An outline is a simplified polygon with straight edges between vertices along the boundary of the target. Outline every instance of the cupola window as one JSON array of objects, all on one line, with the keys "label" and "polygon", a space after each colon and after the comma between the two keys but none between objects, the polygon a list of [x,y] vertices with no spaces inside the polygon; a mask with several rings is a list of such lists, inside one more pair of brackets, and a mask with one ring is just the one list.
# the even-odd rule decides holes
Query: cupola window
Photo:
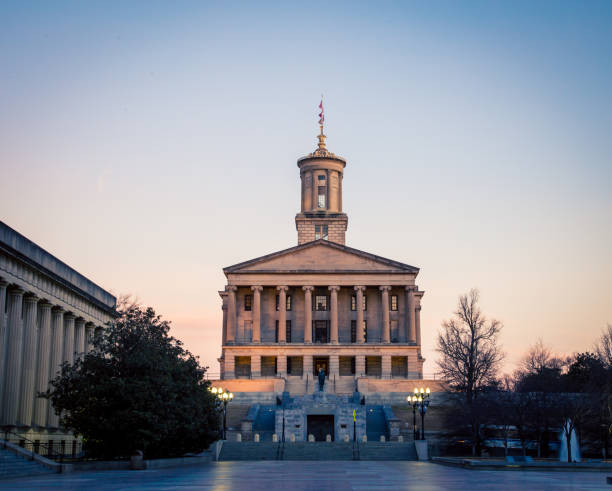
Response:
[{"label": "cupola window", "polygon": [[324,240],[328,240],[328,225],[315,225],[315,240],[323,239]]}]

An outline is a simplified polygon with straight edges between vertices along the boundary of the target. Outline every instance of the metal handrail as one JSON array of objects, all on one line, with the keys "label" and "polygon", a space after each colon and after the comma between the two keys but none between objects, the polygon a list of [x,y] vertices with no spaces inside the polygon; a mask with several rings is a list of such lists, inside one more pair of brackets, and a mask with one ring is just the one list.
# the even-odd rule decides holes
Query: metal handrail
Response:
[{"label": "metal handrail", "polygon": [[[4,435],[4,442],[3,447],[7,448],[6,444],[10,442],[8,435],[12,435],[19,438],[18,439],[19,442],[28,442],[31,446],[31,456],[30,460],[34,460],[36,454],[41,455],[39,452],[35,451],[35,449],[44,448],[47,450],[47,454],[45,457],[55,460],[59,459],[60,462],[63,462],[64,457],[64,453],[58,452],[56,456],[51,445],[39,442],[33,441],[29,439],[18,433],[10,431],[5,428],[3,431]],[[22,448],[26,449],[26,447],[19,444],[17,445]]]}]

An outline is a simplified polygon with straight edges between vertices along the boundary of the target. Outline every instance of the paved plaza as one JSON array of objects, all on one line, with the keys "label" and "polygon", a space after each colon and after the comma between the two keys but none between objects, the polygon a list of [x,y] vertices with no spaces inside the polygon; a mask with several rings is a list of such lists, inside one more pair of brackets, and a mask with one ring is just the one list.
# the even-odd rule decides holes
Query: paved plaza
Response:
[{"label": "paved plaza", "polygon": [[196,467],[141,471],[109,471],[40,476],[9,481],[0,481],[0,489],[24,491],[32,489],[119,490],[164,490],[175,489],[186,490],[197,489],[266,491],[279,490],[395,490],[404,489],[427,490],[454,489],[473,489],[498,490],[502,489],[541,490],[561,490],[568,489],[583,490],[606,489],[606,473],[598,472],[477,471],[473,471],[420,462],[373,462],[357,461],[340,462],[259,461],[255,462],[219,462]]}]

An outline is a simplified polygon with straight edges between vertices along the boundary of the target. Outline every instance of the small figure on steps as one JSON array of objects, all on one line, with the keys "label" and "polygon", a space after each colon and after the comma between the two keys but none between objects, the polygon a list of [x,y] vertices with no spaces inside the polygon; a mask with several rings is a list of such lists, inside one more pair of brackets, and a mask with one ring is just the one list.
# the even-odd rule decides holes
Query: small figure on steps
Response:
[{"label": "small figure on steps", "polygon": [[319,391],[321,391],[322,392],[324,387],[325,381],[325,373],[323,369],[321,368],[318,373]]}]

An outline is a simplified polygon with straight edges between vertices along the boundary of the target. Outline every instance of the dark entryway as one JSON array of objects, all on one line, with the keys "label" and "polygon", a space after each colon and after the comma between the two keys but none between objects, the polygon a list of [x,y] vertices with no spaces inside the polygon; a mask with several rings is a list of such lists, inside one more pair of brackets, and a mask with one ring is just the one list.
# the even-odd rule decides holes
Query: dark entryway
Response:
[{"label": "dark entryway", "polygon": [[334,415],[307,415],[307,433],[314,435],[315,441],[326,441],[326,435],[331,435],[332,442],[334,439]]},{"label": "dark entryway", "polygon": [[329,376],[329,357],[313,357],[313,373],[316,377],[318,374],[320,369],[323,369],[326,376]]}]

